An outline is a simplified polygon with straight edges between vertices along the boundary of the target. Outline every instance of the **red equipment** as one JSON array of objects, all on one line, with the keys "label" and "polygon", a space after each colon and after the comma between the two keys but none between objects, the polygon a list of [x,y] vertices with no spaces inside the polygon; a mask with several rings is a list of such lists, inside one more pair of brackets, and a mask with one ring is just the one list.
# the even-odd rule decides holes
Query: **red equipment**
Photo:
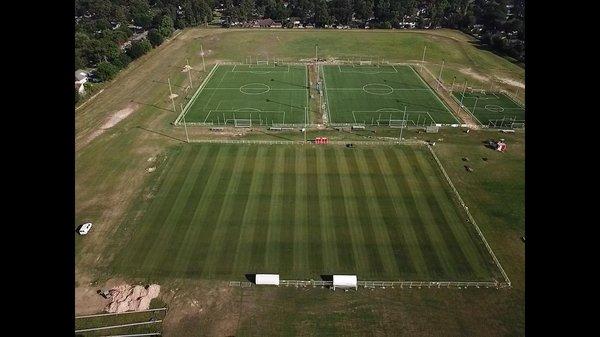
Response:
[{"label": "red equipment", "polygon": [[315,139],[315,143],[318,144],[327,144],[328,142],[328,138],[326,137],[316,137]]}]

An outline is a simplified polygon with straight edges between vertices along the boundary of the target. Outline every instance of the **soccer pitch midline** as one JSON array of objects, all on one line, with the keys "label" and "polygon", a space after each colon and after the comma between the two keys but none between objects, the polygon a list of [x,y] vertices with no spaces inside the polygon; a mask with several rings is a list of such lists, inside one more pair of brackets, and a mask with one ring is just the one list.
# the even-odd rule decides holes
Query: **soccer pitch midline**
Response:
[{"label": "soccer pitch midline", "polygon": [[[410,66],[402,65],[390,66],[322,66],[325,96],[329,113],[329,122],[333,124],[340,123],[356,123],[372,125],[380,125],[386,121],[395,120],[404,120],[409,121],[408,125],[413,125],[425,123],[455,124],[460,122],[448,109],[440,99]],[[388,119],[381,119],[384,112]]]},{"label": "soccer pitch midline", "polygon": [[279,66],[217,65],[211,76],[206,81],[192,100],[184,113],[186,122],[190,123],[223,124],[231,124],[236,119],[252,120],[253,124],[265,125],[278,124],[304,124],[306,115],[305,110],[308,105],[308,88],[306,67],[287,65]]},{"label": "soccer pitch midline", "polygon": [[133,229],[131,240],[119,251],[111,265],[115,273],[129,277],[143,277],[149,279],[182,278],[241,280],[248,273],[274,272],[286,279],[317,279],[322,275],[343,273],[356,274],[363,280],[490,281],[497,275],[497,271],[483,244],[466,218],[427,148],[419,146],[391,146],[348,149],[342,146],[195,144],[174,148],[169,154],[169,159],[149,187],[156,193],[151,199],[141,202],[130,210],[131,220],[127,227]]}]

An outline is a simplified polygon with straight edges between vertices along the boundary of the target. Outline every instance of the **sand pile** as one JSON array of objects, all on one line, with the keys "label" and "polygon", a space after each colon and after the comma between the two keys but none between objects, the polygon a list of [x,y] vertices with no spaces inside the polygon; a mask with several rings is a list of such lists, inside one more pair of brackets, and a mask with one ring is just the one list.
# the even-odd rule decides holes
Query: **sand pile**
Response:
[{"label": "sand pile", "polygon": [[109,290],[107,297],[112,302],[104,309],[109,313],[120,313],[128,311],[137,311],[148,310],[152,299],[158,297],[160,290],[160,286],[155,284],[144,287],[140,285],[133,286],[125,284],[123,285],[117,286]]}]

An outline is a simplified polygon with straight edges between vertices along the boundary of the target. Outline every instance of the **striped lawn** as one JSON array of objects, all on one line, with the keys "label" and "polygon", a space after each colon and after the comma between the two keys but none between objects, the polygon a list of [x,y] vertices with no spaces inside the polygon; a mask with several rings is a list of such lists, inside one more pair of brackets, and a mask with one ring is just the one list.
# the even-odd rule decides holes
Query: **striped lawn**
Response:
[{"label": "striped lawn", "polygon": [[116,256],[113,265],[116,272],[125,276],[159,279],[165,278],[242,279],[246,273],[279,272],[284,279],[308,279],[336,273],[352,273],[364,280],[490,280],[497,275],[489,256],[455,201],[448,186],[426,148],[411,146],[367,147],[351,150],[340,146],[277,146],[197,144],[184,146],[173,151],[165,170],[160,176],[160,187],[152,199],[135,207],[132,212],[142,210],[143,215],[135,222],[132,239]]}]

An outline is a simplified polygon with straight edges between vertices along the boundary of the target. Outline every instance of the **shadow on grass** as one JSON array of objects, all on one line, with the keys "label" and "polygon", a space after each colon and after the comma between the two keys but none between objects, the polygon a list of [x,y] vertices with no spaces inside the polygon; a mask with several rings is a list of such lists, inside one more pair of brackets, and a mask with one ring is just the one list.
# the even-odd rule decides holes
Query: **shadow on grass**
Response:
[{"label": "shadow on grass", "polygon": [[186,143],[186,141],[161,132],[145,128],[145,127],[140,126],[136,126],[135,128],[143,130],[158,135],[174,140],[181,142]]}]

